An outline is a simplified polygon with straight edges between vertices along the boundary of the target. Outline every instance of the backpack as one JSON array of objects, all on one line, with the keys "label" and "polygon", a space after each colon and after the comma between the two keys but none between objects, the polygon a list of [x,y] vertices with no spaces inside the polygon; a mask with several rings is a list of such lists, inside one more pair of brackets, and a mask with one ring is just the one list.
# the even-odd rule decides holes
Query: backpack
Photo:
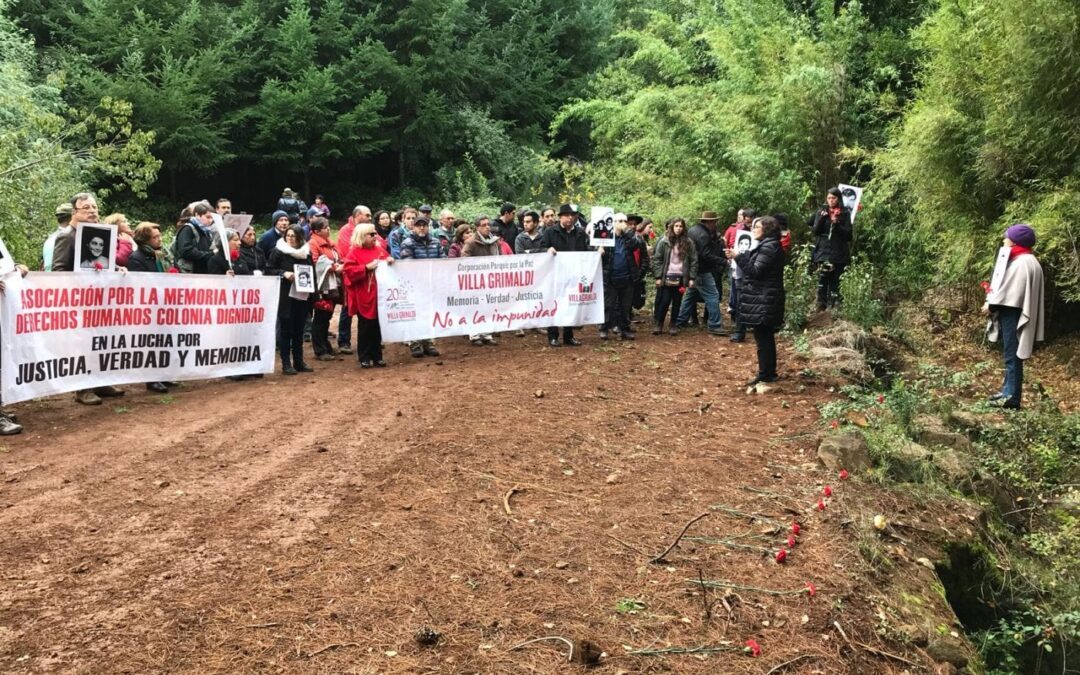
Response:
[{"label": "backpack", "polygon": [[[193,273],[193,263],[179,256],[177,246],[183,227],[177,233],[177,234],[169,248],[169,252],[177,270],[182,273]],[[189,221],[183,226],[192,229],[197,241],[199,237],[199,233],[194,224]]]}]

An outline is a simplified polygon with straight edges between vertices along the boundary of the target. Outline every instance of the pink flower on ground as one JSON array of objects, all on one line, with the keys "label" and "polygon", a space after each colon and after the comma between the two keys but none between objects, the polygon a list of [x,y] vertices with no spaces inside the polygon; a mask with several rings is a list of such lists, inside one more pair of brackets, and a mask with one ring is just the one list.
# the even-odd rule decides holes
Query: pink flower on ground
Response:
[{"label": "pink flower on ground", "polygon": [[819,511],[823,511],[826,509],[826,505],[823,500],[819,498],[815,508]]},{"label": "pink flower on ground", "polygon": [[745,643],[744,652],[748,654],[753,657],[757,657],[761,655],[762,649],[760,645],[753,639],[748,639]]},{"label": "pink flower on ground", "polygon": [[791,531],[794,535],[798,536],[801,530],[801,526],[796,522],[792,522],[791,527]]},{"label": "pink flower on ground", "polygon": [[845,469],[841,469],[839,476],[840,480],[846,480],[849,478],[849,474],[847,470]]},{"label": "pink flower on ground", "polygon": [[830,428],[836,430],[839,426],[839,422],[836,420],[831,420],[829,424]]},{"label": "pink flower on ground", "polygon": [[787,539],[787,545],[789,549],[794,547],[796,545],[797,541],[794,535],[789,535]]},{"label": "pink flower on ground", "polygon": [[809,597],[814,597],[816,594],[816,589],[815,585],[811,582],[806,582],[807,593]]},{"label": "pink flower on ground", "polygon": [[781,548],[775,555],[775,559],[777,563],[781,563],[781,564],[785,562],[787,558],[787,551]]},{"label": "pink flower on ground", "polygon": [[833,492],[831,486],[827,485],[823,487],[823,493],[825,497],[831,497]]}]

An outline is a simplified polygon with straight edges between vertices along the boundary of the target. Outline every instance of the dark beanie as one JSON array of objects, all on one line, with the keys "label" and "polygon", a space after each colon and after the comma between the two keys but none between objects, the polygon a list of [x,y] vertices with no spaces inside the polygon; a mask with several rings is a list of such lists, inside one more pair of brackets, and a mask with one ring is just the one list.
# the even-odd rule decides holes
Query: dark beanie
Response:
[{"label": "dark beanie", "polygon": [[1005,236],[1015,244],[1027,248],[1033,248],[1036,242],[1036,236],[1034,231],[1028,224],[1014,224],[1005,231]]},{"label": "dark beanie", "polygon": [[282,217],[286,218],[290,218],[289,214],[282,210],[278,210],[273,212],[271,220],[271,226],[276,225],[277,221]]}]

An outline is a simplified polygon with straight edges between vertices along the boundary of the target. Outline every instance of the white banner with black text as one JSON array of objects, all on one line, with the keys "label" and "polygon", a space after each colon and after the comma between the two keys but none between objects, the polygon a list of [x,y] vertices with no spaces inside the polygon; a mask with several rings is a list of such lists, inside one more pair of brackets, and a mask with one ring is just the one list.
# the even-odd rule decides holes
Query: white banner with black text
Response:
[{"label": "white banner with black text", "polygon": [[275,334],[279,279],[271,277],[106,272],[88,273],[32,273],[21,279],[17,272],[5,276],[0,315],[2,330],[2,359],[0,363],[0,395],[6,404],[55,394],[102,386],[146,382],[200,379],[273,372],[275,361]]},{"label": "white banner with black text", "polygon": [[604,319],[601,259],[599,252],[565,252],[552,255],[548,253],[421,260],[400,260],[391,265],[381,263],[377,269],[379,322],[383,339],[389,342],[404,342],[428,338],[480,334],[519,329],[600,324]]}]

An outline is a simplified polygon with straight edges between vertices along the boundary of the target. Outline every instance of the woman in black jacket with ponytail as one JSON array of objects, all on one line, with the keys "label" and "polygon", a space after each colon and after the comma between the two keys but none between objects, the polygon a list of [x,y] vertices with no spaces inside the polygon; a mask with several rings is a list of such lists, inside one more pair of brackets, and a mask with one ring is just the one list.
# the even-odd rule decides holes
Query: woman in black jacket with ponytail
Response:
[{"label": "woman in black jacket with ponytail", "polygon": [[778,221],[770,216],[754,220],[751,229],[752,237],[758,242],[757,247],[737,255],[730,248],[726,252],[728,257],[732,258],[742,273],[742,283],[739,295],[739,322],[752,328],[757,347],[758,373],[746,386],[753,386],[761,382],[772,382],[778,379],[777,372],[775,334],[784,324],[785,295],[783,275],[785,258],[780,242],[780,229]]}]

